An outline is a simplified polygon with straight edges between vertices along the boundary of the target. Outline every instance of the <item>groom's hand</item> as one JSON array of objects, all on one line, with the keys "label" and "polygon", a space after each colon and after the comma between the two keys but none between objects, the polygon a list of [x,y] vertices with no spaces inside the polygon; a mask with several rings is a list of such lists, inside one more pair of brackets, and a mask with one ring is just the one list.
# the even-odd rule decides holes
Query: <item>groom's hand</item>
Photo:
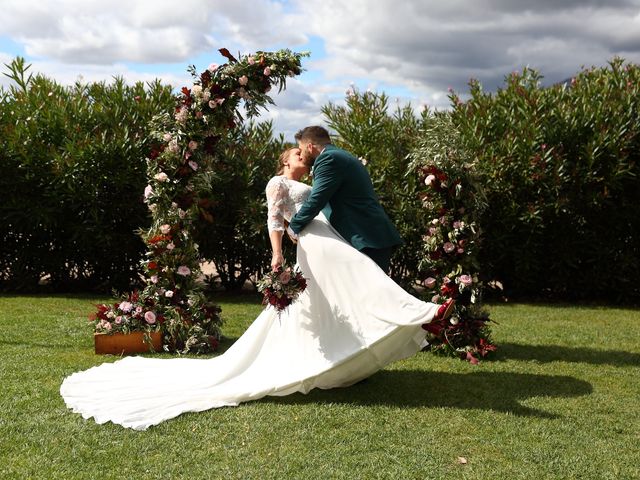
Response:
[{"label": "groom's hand", "polygon": [[298,235],[289,227],[287,227],[287,233],[291,241],[295,244],[297,244],[298,239]]}]

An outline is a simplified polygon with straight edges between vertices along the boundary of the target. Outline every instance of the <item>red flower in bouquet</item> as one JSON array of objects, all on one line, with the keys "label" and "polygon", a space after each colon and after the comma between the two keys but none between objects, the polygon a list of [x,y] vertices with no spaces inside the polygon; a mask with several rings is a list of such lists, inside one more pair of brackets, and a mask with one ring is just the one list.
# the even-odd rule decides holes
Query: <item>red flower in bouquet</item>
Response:
[{"label": "red flower in bouquet", "polygon": [[446,279],[440,288],[440,292],[442,296],[451,298],[455,298],[459,293],[457,284],[450,280]]}]

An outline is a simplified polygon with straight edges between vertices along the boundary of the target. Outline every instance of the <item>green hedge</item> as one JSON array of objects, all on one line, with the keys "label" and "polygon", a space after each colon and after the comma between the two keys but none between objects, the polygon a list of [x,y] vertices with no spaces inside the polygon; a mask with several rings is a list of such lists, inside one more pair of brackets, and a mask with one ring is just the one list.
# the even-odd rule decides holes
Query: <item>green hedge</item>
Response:
[{"label": "green hedge", "polygon": [[471,98],[464,103],[453,93],[453,119],[469,149],[478,160],[489,206],[481,218],[484,240],[480,258],[484,274],[501,281],[508,295],[521,297],[550,296],[573,299],[637,300],[640,296],[636,273],[640,270],[640,215],[636,212],[640,201],[639,177],[640,135],[640,67],[615,58],[608,67],[585,69],[565,83],[543,88],[539,73],[529,69],[507,76],[504,87],[493,94],[485,93],[478,82],[471,81]]},{"label": "green hedge", "polygon": [[7,290],[34,290],[44,276],[51,288],[67,290],[77,288],[126,288],[137,279],[137,265],[144,252],[144,246],[135,231],[148,223],[147,210],[142,201],[142,193],[146,184],[146,155],[150,120],[155,113],[173,108],[172,89],[159,83],[126,85],[122,78],[115,78],[112,83],[77,83],[71,87],[64,87],[41,75],[30,76],[23,59],[17,58],[8,67],[6,75],[14,80],[14,86],[0,92],[0,160],[3,170],[0,180],[0,217],[3,223],[0,235],[0,288]]},{"label": "green hedge", "polygon": [[[465,147],[474,159],[489,205],[479,219],[483,239],[478,256],[485,281],[499,280],[510,297],[552,296],[569,299],[637,300],[640,296],[636,275],[640,265],[640,217],[634,211],[640,203],[638,155],[640,151],[640,67],[615,58],[608,67],[584,69],[568,82],[544,88],[539,73],[529,69],[507,75],[504,87],[493,94],[483,92],[480,82],[470,82],[470,100],[462,102],[453,92],[451,118]],[[137,266],[145,250],[136,230],[149,226],[148,212],[142,200],[146,180],[145,159],[149,150],[150,120],[155,114],[172,111],[175,101],[170,88],[156,83],[128,86],[121,80],[63,87],[40,75],[30,77],[20,57],[7,67],[15,86],[0,92],[0,158],[5,172],[0,178],[0,289],[35,289],[43,276],[57,290],[73,288],[128,289],[137,279]],[[407,243],[393,258],[392,275],[408,288],[420,274],[418,270],[424,223],[416,176],[408,161],[432,115],[427,111],[417,119],[409,106],[390,111],[386,94],[353,92],[347,95],[346,106],[327,105],[322,109],[341,146],[367,161],[378,194]],[[264,226],[264,185],[273,173],[278,152],[285,146],[281,138],[274,139],[270,124],[241,128],[224,154],[212,187],[219,202],[208,206],[215,223],[203,225],[198,239],[203,257],[229,267],[220,268],[220,282],[233,290],[268,263],[268,240]]]},{"label": "green hedge", "polygon": [[[266,225],[267,213],[265,190],[267,182],[276,174],[278,156],[286,148],[282,136],[274,137],[271,121],[260,123],[248,123],[233,130],[223,142],[216,157],[215,172],[211,184],[211,199],[207,201],[211,221],[201,220],[197,228],[196,238],[201,256],[216,265],[217,277],[210,279],[211,285],[222,286],[226,291],[240,290],[247,281],[255,281],[270,267],[271,247]],[[286,241],[284,246],[292,250],[290,241]]]}]

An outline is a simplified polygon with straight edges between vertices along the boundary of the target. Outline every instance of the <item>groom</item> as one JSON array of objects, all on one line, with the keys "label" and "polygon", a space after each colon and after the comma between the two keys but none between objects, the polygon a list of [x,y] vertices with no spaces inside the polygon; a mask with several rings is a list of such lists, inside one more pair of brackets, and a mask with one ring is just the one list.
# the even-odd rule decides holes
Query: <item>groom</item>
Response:
[{"label": "groom", "polygon": [[295,137],[301,152],[301,156],[307,165],[313,166],[313,184],[311,194],[296,215],[291,219],[290,228],[296,235],[322,210],[332,226],[354,247],[374,260],[384,271],[388,273],[393,247],[402,244],[402,240],[398,232],[391,222],[377,199],[369,174],[361,162],[352,155],[332,144],[327,130],[319,126],[309,126],[299,131]]}]

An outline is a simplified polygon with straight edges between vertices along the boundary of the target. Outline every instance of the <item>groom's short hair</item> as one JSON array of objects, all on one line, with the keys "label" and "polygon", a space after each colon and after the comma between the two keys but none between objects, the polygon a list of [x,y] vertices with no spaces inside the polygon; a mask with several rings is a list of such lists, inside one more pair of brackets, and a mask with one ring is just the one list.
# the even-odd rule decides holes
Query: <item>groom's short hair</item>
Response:
[{"label": "groom's short hair", "polygon": [[320,126],[309,126],[302,129],[295,134],[295,140],[299,142],[308,142],[317,145],[325,145],[331,143],[330,135],[326,129]]}]

